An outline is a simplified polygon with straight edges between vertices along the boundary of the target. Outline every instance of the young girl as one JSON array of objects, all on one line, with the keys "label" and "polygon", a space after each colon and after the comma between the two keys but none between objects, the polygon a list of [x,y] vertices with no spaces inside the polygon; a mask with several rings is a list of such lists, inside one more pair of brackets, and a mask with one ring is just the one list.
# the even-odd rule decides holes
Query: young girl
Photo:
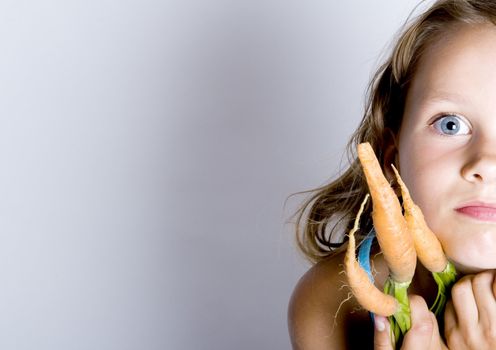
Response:
[{"label": "young girl", "polygon": [[[437,291],[431,275],[419,264],[411,288],[412,327],[404,339],[402,349],[496,349],[496,285],[495,280],[496,258],[496,0],[438,0],[423,14],[414,19],[400,37],[390,57],[377,73],[370,86],[369,102],[362,123],[351,139],[349,149],[354,155],[357,143],[370,142],[393,186],[397,187],[389,164],[394,164],[399,171],[414,200],[421,208],[429,226],[438,237],[446,254],[462,276],[454,286],[444,314],[444,326],[440,327],[426,305],[431,305]],[[346,277],[342,272],[347,233],[352,226],[361,202],[368,190],[360,165],[355,156],[352,164],[337,180],[317,190],[301,210],[297,221],[299,246],[314,265],[299,281],[290,300],[288,316],[290,335],[294,349],[391,349],[387,319],[375,316],[375,328],[367,311],[361,309],[353,298],[348,300],[349,290],[346,286]],[[388,272],[381,254],[372,254],[377,287],[381,289]],[[370,205],[362,217],[362,234],[371,230]]]}]

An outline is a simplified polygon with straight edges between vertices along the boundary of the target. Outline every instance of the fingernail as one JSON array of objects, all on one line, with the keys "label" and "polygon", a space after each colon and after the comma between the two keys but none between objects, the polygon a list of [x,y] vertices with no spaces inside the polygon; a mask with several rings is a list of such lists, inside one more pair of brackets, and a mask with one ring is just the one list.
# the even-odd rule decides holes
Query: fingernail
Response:
[{"label": "fingernail", "polygon": [[376,330],[380,332],[384,331],[386,327],[385,322],[386,321],[385,317],[377,315],[375,315],[374,318],[374,322]]}]

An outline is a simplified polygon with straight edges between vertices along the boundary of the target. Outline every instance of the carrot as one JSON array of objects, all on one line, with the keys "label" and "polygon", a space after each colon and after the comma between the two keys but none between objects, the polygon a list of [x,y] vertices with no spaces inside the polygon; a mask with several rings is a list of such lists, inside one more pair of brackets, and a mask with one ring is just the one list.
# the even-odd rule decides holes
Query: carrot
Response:
[{"label": "carrot", "polygon": [[355,254],[355,239],[354,234],[358,229],[359,220],[369,196],[368,194],[362,203],[355,220],[354,226],[349,233],[349,240],[345,258],[345,269],[348,279],[349,284],[357,301],[366,309],[376,314],[387,317],[392,315],[399,309],[398,301],[393,297],[382,292],[371,282],[367,273],[360,265],[356,259]]},{"label": "carrot", "polygon": [[[405,220],[402,213],[401,203],[385,177],[373,150],[369,143],[362,143],[357,146],[358,156],[363,169],[372,199],[372,218],[378,241],[389,269],[390,275],[384,286],[385,293],[394,297],[398,302],[398,307],[393,315],[389,317],[392,334],[396,343],[400,342],[403,335],[407,332],[411,325],[409,304],[407,290],[415,272],[417,258],[412,236],[410,234]],[[363,291],[354,291],[355,296]]]},{"label": "carrot", "polygon": [[405,212],[404,216],[408,227],[413,236],[416,252],[421,263],[431,272],[438,287],[438,291],[436,299],[430,309],[439,317],[443,316],[447,297],[453,284],[455,283],[457,274],[456,270],[453,264],[449,262],[437,237],[428,226],[421,210],[414,202],[405,183],[403,181],[397,169],[391,165],[396,176],[398,184],[400,185]]},{"label": "carrot", "polygon": [[413,201],[405,184],[402,180],[399,173],[396,168],[392,165],[393,170],[396,176],[398,184],[400,185],[405,212],[404,216],[408,227],[413,237],[415,247],[418,257],[421,262],[429,271],[436,272],[441,272],[445,269],[448,262],[441,245],[439,241],[435,235],[426,224],[422,211]]},{"label": "carrot", "polygon": [[362,143],[358,145],[358,156],[363,168],[369,188],[373,203],[372,217],[378,241],[393,279],[398,282],[410,282],[413,277],[416,266],[416,254],[413,239],[408,230],[407,224],[403,216],[401,205],[396,195],[388,182],[384,176],[381,168],[373,150],[369,143]]}]

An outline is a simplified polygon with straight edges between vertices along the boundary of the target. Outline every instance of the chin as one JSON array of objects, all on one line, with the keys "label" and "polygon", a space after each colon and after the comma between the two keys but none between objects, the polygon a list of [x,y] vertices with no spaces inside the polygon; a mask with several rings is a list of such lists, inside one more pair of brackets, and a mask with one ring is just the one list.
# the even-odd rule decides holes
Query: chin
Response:
[{"label": "chin", "polygon": [[446,255],[460,273],[465,274],[470,274],[492,269],[496,269],[496,237],[493,226],[491,230],[485,229],[470,232],[466,231],[453,235],[446,245],[443,245]]}]

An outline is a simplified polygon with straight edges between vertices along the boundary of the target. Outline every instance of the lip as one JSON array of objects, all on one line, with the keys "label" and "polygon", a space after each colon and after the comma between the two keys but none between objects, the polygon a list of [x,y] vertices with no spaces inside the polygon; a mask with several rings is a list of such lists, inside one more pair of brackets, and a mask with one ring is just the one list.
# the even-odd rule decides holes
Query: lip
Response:
[{"label": "lip", "polygon": [[477,220],[489,222],[496,222],[496,203],[491,203],[479,201],[474,201],[466,203],[454,209],[459,213]]}]

